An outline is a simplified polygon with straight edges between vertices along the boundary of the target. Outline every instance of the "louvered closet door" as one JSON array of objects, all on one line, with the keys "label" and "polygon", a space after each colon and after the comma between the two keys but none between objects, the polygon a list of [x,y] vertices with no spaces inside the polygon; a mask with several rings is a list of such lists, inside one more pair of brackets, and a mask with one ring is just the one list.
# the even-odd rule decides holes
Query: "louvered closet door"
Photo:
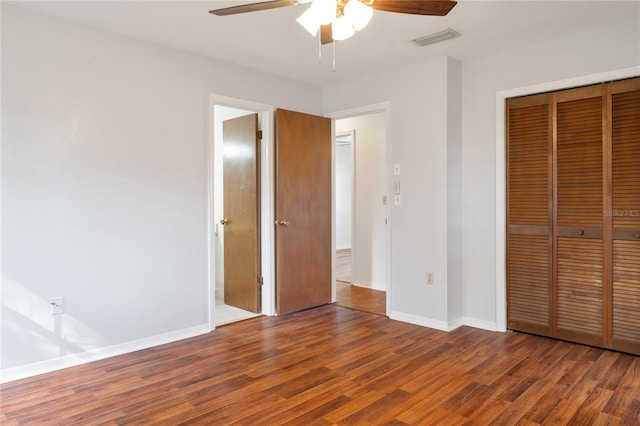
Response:
[{"label": "louvered closet door", "polygon": [[604,266],[603,225],[603,159],[603,86],[593,86],[556,93],[556,134],[554,164],[556,177],[555,200],[556,239],[555,243],[556,297],[555,311],[556,323],[555,336],[573,341],[600,346],[604,345],[603,277]]},{"label": "louvered closet door", "polygon": [[611,209],[605,212],[612,222],[613,231],[612,268],[612,348],[640,354],[640,79],[636,79],[611,84],[611,115],[612,121],[611,130],[612,152],[612,192]]},{"label": "louvered closet door", "polygon": [[507,234],[508,316],[508,328],[548,335],[551,333],[551,281],[552,254],[551,249],[551,184],[552,180],[551,167],[552,140],[551,135],[551,95],[538,95],[508,100],[507,108],[508,120],[507,134],[508,140],[507,147],[507,216],[508,230]]}]

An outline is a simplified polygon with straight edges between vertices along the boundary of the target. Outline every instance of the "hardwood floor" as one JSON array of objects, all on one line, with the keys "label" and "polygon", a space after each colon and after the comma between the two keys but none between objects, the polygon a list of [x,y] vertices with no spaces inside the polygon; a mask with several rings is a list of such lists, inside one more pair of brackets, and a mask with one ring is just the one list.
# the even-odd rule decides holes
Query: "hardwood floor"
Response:
[{"label": "hardwood floor", "polygon": [[336,254],[336,263],[335,267],[336,271],[336,280],[347,283],[351,283],[351,259],[352,259],[350,250],[346,250],[342,251],[338,251]]},{"label": "hardwood floor", "polygon": [[2,385],[0,422],[4,425],[31,424],[60,425],[129,424],[290,425],[472,425],[603,424],[638,425],[640,421],[640,357],[519,333],[496,333],[463,326],[449,333],[390,320],[385,317],[331,305],[280,317],[260,317],[221,327],[206,335]]},{"label": "hardwood floor", "polygon": [[337,305],[381,315],[386,315],[386,292],[359,287],[351,285],[351,254],[348,250],[347,252],[338,252],[336,258],[336,303]]},{"label": "hardwood floor", "polygon": [[386,292],[354,286],[348,283],[336,281],[336,305],[380,315],[386,315]]}]

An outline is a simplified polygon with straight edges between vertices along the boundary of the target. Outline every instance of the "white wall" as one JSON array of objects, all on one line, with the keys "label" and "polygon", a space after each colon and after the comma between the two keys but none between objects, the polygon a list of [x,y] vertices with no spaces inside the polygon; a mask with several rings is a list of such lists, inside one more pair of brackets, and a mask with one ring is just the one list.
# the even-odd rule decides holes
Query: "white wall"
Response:
[{"label": "white wall", "polygon": [[447,76],[447,263],[448,290],[447,301],[447,310],[449,325],[451,327],[456,326],[455,322],[464,317],[463,303],[464,297],[463,293],[462,234],[462,102],[462,63],[448,57]]},{"label": "white wall", "polygon": [[[450,328],[463,323],[490,329],[496,329],[496,225],[495,196],[496,92],[503,90],[640,65],[640,20],[631,21],[489,56],[464,61],[460,78],[460,65],[448,58],[439,58],[411,66],[333,83],[325,88],[324,110],[331,112],[387,101],[391,104],[391,138],[392,162],[402,165],[402,207],[392,207],[391,317],[438,328]],[[435,284],[429,287],[424,284],[424,271],[435,272]],[[456,206],[462,203],[462,216]]]},{"label": "white wall", "polygon": [[[401,177],[402,205],[391,207],[391,298],[389,315],[395,318],[409,320],[442,328],[447,324],[447,188],[447,58],[442,57],[411,66],[359,76],[353,79],[336,82],[325,88],[325,111],[329,113],[389,101],[391,114],[390,123],[391,163],[401,163]],[[430,286],[425,284],[426,270],[435,273],[435,284]],[[390,170],[386,170],[391,182],[393,178]]]},{"label": "white wall", "polygon": [[335,204],[336,208],[335,217],[335,227],[336,237],[335,246],[336,250],[340,250],[351,249],[352,231],[352,182],[353,178],[352,159],[352,147],[350,135],[339,139],[344,140],[348,139],[350,143],[335,143]]},{"label": "white wall", "polygon": [[496,164],[496,92],[506,90],[640,65],[640,19],[609,27],[578,34],[490,56],[463,62],[463,134],[463,281],[465,305],[464,310],[466,316],[480,323],[496,324],[496,253],[495,237],[496,233],[495,188]]},{"label": "white wall", "polygon": [[[135,341],[152,344],[154,336],[177,337],[206,330],[207,318],[207,94],[215,93],[315,114],[322,113],[322,94],[319,88],[83,26],[2,3],[2,370]],[[65,314],[55,317],[49,316],[49,299],[54,296],[65,296]]]},{"label": "white wall", "polygon": [[354,181],[353,213],[351,278],[354,285],[373,288],[379,290],[386,290],[386,221],[387,208],[383,203],[383,196],[387,194],[386,157],[386,118],[383,112],[336,120],[336,133],[354,130],[354,162],[355,166]]}]

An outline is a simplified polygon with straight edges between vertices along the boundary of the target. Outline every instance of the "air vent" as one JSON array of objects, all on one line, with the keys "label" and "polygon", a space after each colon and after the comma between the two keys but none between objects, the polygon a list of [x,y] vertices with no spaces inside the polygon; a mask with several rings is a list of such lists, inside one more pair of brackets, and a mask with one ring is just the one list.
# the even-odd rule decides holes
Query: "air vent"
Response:
[{"label": "air vent", "polygon": [[424,46],[443,41],[456,37],[461,35],[459,33],[451,29],[446,30],[442,31],[425,36],[412,40],[414,41],[412,42],[420,46]]}]

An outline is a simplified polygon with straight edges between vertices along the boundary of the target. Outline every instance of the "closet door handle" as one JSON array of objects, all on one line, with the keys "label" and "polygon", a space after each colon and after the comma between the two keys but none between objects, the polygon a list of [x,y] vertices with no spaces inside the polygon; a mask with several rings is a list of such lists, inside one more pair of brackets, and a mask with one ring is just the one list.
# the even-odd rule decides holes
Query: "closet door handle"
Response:
[{"label": "closet door handle", "polygon": [[230,223],[230,221],[229,220],[225,218],[225,219],[220,220],[220,224],[222,225],[226,225]]},{"label": "closet door handle", "polygon": [[585,233],[583,229],[578,229],[576,232],[577,235],[579,236],[583,236],[584,234]]},{"label": "closet door handle", "polygon": [[634,233],[634,237],[638,239],[640,239],[640,231],[635,231]]}]

